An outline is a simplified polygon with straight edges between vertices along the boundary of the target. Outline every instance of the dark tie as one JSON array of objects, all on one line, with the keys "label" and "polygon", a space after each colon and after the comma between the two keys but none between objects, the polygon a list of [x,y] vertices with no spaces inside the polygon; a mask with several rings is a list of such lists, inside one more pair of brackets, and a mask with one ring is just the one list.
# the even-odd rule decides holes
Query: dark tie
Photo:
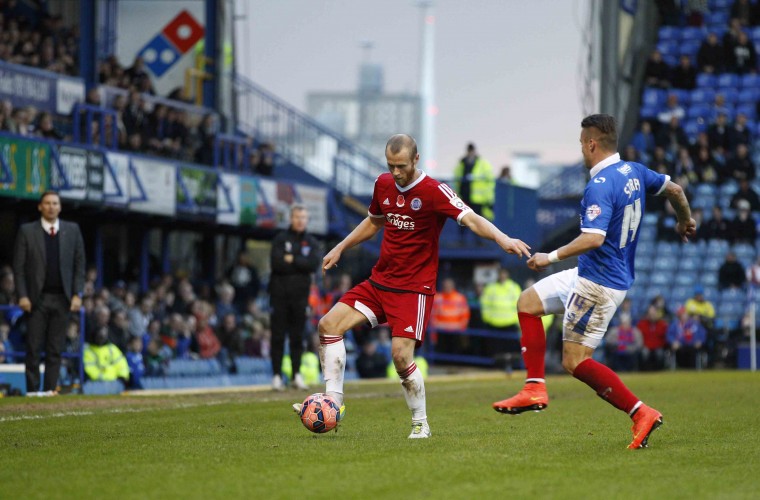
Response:
[{"label": "dark tie", "polygon": [[56,227],[52,226],[50,228],[50,233],[51,237],[54,237],[56,234],[55,228]]}]

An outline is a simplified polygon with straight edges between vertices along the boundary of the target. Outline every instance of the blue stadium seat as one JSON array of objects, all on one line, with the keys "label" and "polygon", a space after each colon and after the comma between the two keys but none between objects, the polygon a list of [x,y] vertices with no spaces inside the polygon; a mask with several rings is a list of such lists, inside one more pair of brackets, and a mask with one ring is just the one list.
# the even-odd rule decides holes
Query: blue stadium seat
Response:
[{"label": "blue stadium seat", "polygon": [[699,73],[697,76],[697,86],[700,88],[707,88],[712,89],[716,87],[717,83],[717,79],[716,75],[708,73]]},{"label": "blue stadium seat", "polygon": [[652,226],[656,226],[658,221],[658,215],[655,213],[645,213],[642,218],[642,225],[646,226],[650,225]]},{"label": "blue stadium seat", "polygon": [[642,106],[657,107],[664,105],[667,99],[667,91],[660,89],[652,87],[645,87],[642,94]]},{"label": "blue stadium seat", "polygon": [[668,92],[668,95],[675,95],[679,103],[680,104],[685,107],[689,105],[691,96],[691,91],[682,89],[673,89]]},{"label": "blue stadium seat", "polygon": [[[756,89],[760,89],[760,75],[753,73],[748,74],[740,76],[740,84],[741,88],[745,90]],[[753,30],[757,31],[760,27],[757,27]],[[760,33],[760,31],[757,32]]]},{"label": "blue stadium seat", "polygon": [[726,302],[721,302],[718,308],[717,315],[724,318],[729,318],[731,319],[740,320],[744,314],[746,308],[744,302],[739,302],[730,301]]},{"label": "blue stadium seat", "polygon": [[[703,262],[703,270],[705,273],[705,275],[710,274],[710,272],[716,273],[725,260],[723,256],[711,256],[707,255]],[[702,282],[705,283],[704,276]]]},{"label": "blue stadium seat", "polygon": [[713,206],[716,204],[717,200],[716,196],[702,195],[697,195],[691,203],[692,208],[702,208],[706,212],[711,211]]},{"label": "blue stadium seat", "polygon": [[677,57],[679,52],[679,43],[676,41],[664,41],[657,44],[656,48],[662,55],[663,59],[670,57]]},{"label": "blue stadium seat", "polygon": [[680,37],[682,42],[686,42],[693,43],[695,42],[699,45],[702,41],[706,37],[707,33],[705,29],[701,27],[685,27],[680,29]]},{"label": "blue stadium seat", "polygon": [[715,305],[720,298],[720,293],[717,287],[717,273],[716,276],[716,284],[711,285],[707,285],[703,280],[701,283],[705,289],[703,294],[705,299]]},{"label": "blue stadium seat", "polygon": [[706,87],[704,88],[697,88],[691,91],[690,96],[690,101],[692,105],[697,104],[712,104],[714,101],[716,93],[713,88]]},{"label": "blue stadium seat", "polygon": [[720,11],[729,14],[729,9],[733,4],[735,0],[708,0],[708,7],[711,12],[716,12]]},{"label": "blue stadium seat", "polygon": [[739,85],[739,77],[737,74],[729,73],[725,73],[717,76],[717,85],[720,89],[733,88],[737,88]]},{"label": "blue stadium seat", "polygon": [[82,387],[84,395],[113,395],[120,394],[124,389],[124,384],[120,381],[86,381]]},{"label": "blue stadium seat", "polygon": [[673,288],[671,295],[671,299],[683,303],[687,300],[693,296],[693,284],[688,284],[690,285],[677,286]]},{"label": "blue stadium seat", "polygon": [[663,42],[674,41],[678,41],[681,36],[681,31],[679,28],[672,26],[662,26],[659,30],[658,37],[658,41]]},{"label": "blue stadium seat", "polygon": [[[655,268],[655,269],[650,275],[649,286],[672,286],[673,281],[674,277],[672,270],[667,270],[659,268]],[[656,265],[660,261],[656,261]]]},{"label": "blue stadium seat", "polygon": [[167,387],[166,379],[163,377],[143,377],[141,380],[144,389],[149,390],[157,390],[166,389]]},{"label": "blue stadium seat", "polygon": [[235,359],[236,373],[241,374],[264,375],[271,378],[272,370],[271,360],[265,358],[261,358],[242,356],[240,356]]},{"label": "blue stadium seat", "polygon": [[734,180],[727,180],[724,184],[720,186],[720,194],[722,195],[726,194],[731,195],[735,194],[738,190],[738,183]]},{"label": "blue stadium seat", "polygon": [[687,120],[683,125],[683,129],[688,138],[690,142],[695,142],[699,134],[706,131],[708,127],[706,120],[699,118],[695,119]]},{"label": "blue stadium seat", "polygon": [[711,116],[712,112],[712,107],[708,104],[703,104],[699,103],[697,104],[692,104],[688,109],[687,113],[687,117],[691,120],[695,120],[700,119],[705,120],[709,120]]},{"label": "blue stadium seat", "polygon": [[702,262],[700,258],[692,257],[682,257],[679,260],[678,272],[675,280],[677,284],[695,284],[697,280],[697,273],[702,269]]},{"label": "blue stadium seat", "polygon": [[678,257],[671,252],[666,253],[664,252],[658,252],[657,256],[654,260],[654,264],[653,268],[656,272],[660,274],[664,274],[668,275],[668,279],[670,279],[669,275],[673,273],[678,266]]},{"label": "blue stadium seat", "polygon": [[653,267],[653,260],[650,255],[641,255],[637,250],[637,253],[634,264],[634,268],[637,273],[643,272],[645,273],[649,273]]},{"label": "blue stadium seat", "polygon": [[636,258],[651,258],[655,253],[655,244],[649,241],[645,241],[641,240],[637,245]]},{"label": "blue stadium seat", "polygon": [[757,26],[750,29],[750,38],[754,41],[760,41],[760,26]]},{"label": "blue stadium seat", "polygon": [[760,89],[756,88],[746,88],[741,90],[738,94],[737,98],[737,102],[739,105],[746,104],[752,104],[754,105],[760,95]]},{"label": "blue stadium seat", "polygon": [[646,296],[646,300],[650,300],[659,295],[662,295],[667,301],[671,290],[669,286],[663,286],[659,285],[657,286],[651,286],[647,287]]},{"label": "blue stadium seat", "polygon": [[634,269],[635,277],[635,284],[638,288],[643,289],[647,287],[650,283],[651,272],[646,270]]},{"label": "blue stadium seat", "polygon": [[638,229],[638,236],[639,242],[646,241],[655,241],[657,233],[657,228],[653,226],[645,226]]},{"label": "blue stadium seat", "polygon": [[750,120],[754,122],[756,118],[756,113],[757,113],[755,104],[746,103],[739,105],[736,109],[736,114],[742,114]]},{"label": "blue stadium seat", "polygon": [[679,244],[675,242],[659,241],[656,246],[656,253],[658,257],[672,256],[680,254],[679,248]]},{"label": "blue stadium seat", "polygon": [[741,289],[733,288],[729,288],[722,291],[720,295],[720,301],[721,305],[731,302],[744,304],[747,296],[745,291]]},{"label": "blue stadium seat", "polygon": [[726,104],[731,105],[735,104],[738,100],[739,90],[734,87],[724,87],[719,90],[718,94],[723,95]]},{"label": "blue stadium seat", "polygon": [[726,240],[712,239],[708,242],[706,249],[706,256],[716,256],[723,257],[729,249],[729,244]]},{"label": "blue stadium seat", "polygon": [[690,40],[688,41],[682,41],[679,47],[679,56],[687,55],[691,58],[692,65],[696,65],[696,56],[698,52],[701,45],[701,40]]},{"label": "blue stadium seat", "polygon": [[707,24],[710,31],[712,31],[712,26],[725,26],[728,24],[730,13],[726,11],[722,10],[715,10],[711,9],[711,11],[705,15],[705,24]]},{"label": "blue stadium seat", "polygon": [[641,120],[656,120],[660,109],[660,107],[649,106],[645,106],[640,109],[639,115]]},{"label": "blue stadium seat", "polygon": [[694,192],[698,195],[709,195],[714,196],[718,193],[717,188],[715,185],[707,183],[700,183],[694,188]]}]

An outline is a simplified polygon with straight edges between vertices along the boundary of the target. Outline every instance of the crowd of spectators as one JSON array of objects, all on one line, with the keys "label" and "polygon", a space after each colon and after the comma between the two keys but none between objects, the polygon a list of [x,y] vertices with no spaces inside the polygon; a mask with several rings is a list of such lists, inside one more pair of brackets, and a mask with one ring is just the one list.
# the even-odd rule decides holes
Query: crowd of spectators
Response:
[{"label": "crowd of spectators", "polygon": [[79,38],[78,27],[64,27],[61,16],[48,14],[41,1],[35,6],[16,0],[0,0],[0,60],[67,75],[77,75],[79,64],[78,59]]},{"label": "crowd of spectators", "polygon": [[[115,111],[115,123],[111,114],[93,114],[89,124],[82,120],[79,133],[80,142],[119,149],[210,165],[214,162],[214,139],[219,130],[218,117],[212,113],[201,115],[189,111],[184,105],[189,104],[180,87],[173,90],[160,104],[150,99],[157,94],[150,73],[141,57],[137,56],[129,67],[123,66],[114,54],[98,64],[98,80],[101,85],[121,89],[124,93],[106,93],[97,88],[91,90],[86,96],[85,103]],[[78,76],[79,38],[77,26],[65,27],[61,17],[48,14],[43,3],[33,5],[15,0],[0,0],[0,60],[69,75]],[[71,140],[74,135],[72,131],[73,117],[63,117],[41,112],[30,106],[15,107],[11,101],[5,100],[0,107],[0,130],[24,136],[33,136],[58,140]],[[271,143],[249,139],[245,145],[236,145],[235,163],[226,165],[236,170],[261,175],[271,176],[274,169],[275,150]],[[108,102],[104,102],[102,95],[108,95]]]}]

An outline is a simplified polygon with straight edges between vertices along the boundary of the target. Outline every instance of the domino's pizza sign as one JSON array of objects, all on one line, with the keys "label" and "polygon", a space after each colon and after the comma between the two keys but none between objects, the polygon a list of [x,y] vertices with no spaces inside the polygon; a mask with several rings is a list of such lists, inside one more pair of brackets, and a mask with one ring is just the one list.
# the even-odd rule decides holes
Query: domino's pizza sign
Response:
[{"label": "domino's pizza sign", "polygon": [[137,53],[143,59],[145,64],[156,77],[160,77],[164,74],[185,54],[199,41],[204,37],[204,28],[188,11],[183,10],[171,21],[150,41]]}]

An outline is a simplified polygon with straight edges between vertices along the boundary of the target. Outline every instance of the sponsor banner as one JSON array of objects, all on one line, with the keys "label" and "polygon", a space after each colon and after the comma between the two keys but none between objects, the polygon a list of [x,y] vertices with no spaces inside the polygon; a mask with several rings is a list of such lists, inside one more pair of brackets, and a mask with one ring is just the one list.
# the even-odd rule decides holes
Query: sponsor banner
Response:
[{"label": "sponsor banner", "polygon": [[174,165],[155,160],[140,158],[132,158],[133,170],[129,183],[129,194],[130,198],[129,209],[134,211],[169,216],[174,216],[176,204],[176,169]]},{"label": "sponsor banner", "polygon": [[315,234],[326,234],[328,229],[327,200],[327,190],[318,187],[274,181],[266,179],[259,179],[259,191],[260,196],[256,226],[261,227],[275,227],[285,229],[290,225],[290,208],[294,203],[302,204],[308,209],[310,214],[308,230]]},{"label": "sponsor banner", "polygon": [[0,195],[13,197],[37,199],[39,195],[50,187],[50,149],[48,144],[21,139],[0,136],[0,152],[3,164],[0,168]]},{"label": "sponsor banner", "polygon": [[211,170],[198,168],[183,165],[177,167],[176,206],[177,213],[197,215],[202,217],[215,218],[217,209],[217,173]]},{"label": "sponsor banner", "polygon": [[129,201],[129,156],[118,153],[108,152],[106,155],[107,165],[104,166],[104,199],[106,204],[115,206],[126,207]]},{"label": "sponsor banner", "polygon": [[53,73],[10,63],[0,62],[0,99],[9,99],[14,103],[14,107],[31,106],[50,112],[62,114],[70,114],[74,102],[84,102],[85,87],[82,79],[66,77]]},{"label": "sponsor banner", "polygon": [[[103,192],[104,178],[103,165],[104,161],[102,153],[70,146],[62,146],[58,148],[59,169],[53,168],[51,174],[51,187],[59,191],[62,199],[78,200],[99,203],[103,201]],[[63,186],[64,180],[61,171],[68,181],[68,186]]]},{"label": "sponsor banner", "polygon": [[220,181],[217,187],[217,222],[221,224],[233,225],[236,226],[242,223],[241,216],[241,183],[243,178],[233,174],[220,173],[219,176]]},{"label": "sponsor banner", "polygon": [[328,228],[327,189],[303,185],[295,185],[296,192],[301,204],[305,205],[309,212],[309,221],[308,230],[315,234],[327,234]]},{"label": "sponsor banner", "polygon": [[[261,211],[267,208],[261,201],[260,190],[260,184],[257,179],[250,177],[240,177],[240,196],[239,200],[240,212],[239,224],[243,225],[260,226],[262,220]],[[273,222],[270,227],[275,227]]]}]

